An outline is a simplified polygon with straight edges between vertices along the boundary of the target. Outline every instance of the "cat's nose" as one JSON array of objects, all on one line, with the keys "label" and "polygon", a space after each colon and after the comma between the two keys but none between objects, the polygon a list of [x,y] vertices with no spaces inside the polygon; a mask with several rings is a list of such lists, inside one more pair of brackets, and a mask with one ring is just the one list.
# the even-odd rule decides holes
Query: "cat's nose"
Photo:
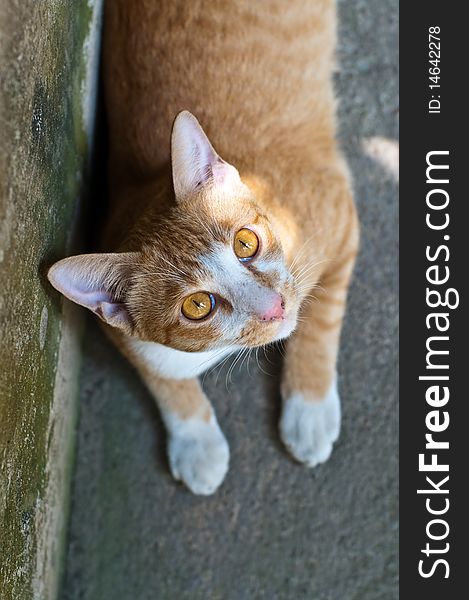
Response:
[{"label": "cat's nose", "polygon": [[275,294],[275,296],[269,307],[261,312],[259,316],[262,321],[268,321],[283,320],[285,317],[285,304],[282,298],[279,294]]}]

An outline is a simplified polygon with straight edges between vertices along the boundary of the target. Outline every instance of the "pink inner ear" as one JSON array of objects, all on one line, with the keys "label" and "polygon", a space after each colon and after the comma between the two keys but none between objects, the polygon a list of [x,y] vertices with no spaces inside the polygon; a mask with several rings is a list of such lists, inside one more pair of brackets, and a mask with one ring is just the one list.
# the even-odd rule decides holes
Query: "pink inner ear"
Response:
[{"label": "pink inner ear", "polygon": [[218,184],[223,185],[233,183],[239,178],[239,174],[235,167],[226,162],[219,158],[212,166],[212,173],[214,182]]},{"label": "pink inner ear", "polygon": [[68,265],[65,261],[63,265],[59,264],[51,269],[49,273],[49,278],[51,282],[60,292],[73,301],[94,311],[102,303],[112,303],[113,299],[110,293],[101,286],[101,281],[94,281],[90,279],[87,271],[83,272],[74,265]]},{"label": "pink inner ear", "polygon": [[211,181],[221,185],[232,184],[239,176],[237,170],[219,157],[195,117],[186,111],[178,115],[175,122],[172,137],[172,158],[173,180],[176,198],[180,200],[192,193],[199,187]]},{"label": "pink inner ear", "polygon": [[104,287],[106,271],[100,263],[99,254],[95,257],[73,257],[59,262],[49,270],[48,277],[54,287],[70,300],[91,310],[107,323],[116,327],[126,327],[130,325],[131,320],[125,304],[118,301],[111,292]]},{"label": "pink inner ear", "polygon": [[126,306],[122,303],[117,303],[101,302],[95,311],[104,321],[109,323],[115,326],[125,326],[129,324],[129,315]]},{"label": "pink inner ear", "polygon": [[186,156],[183,167],[186,171],[186,176],[190,185],[195,188],[206,183],[210,178],[219,160],[218,156],[214,150],[205,134],[195,118],[181,115],[176,134],[179,138],[179,147]]},{"label": "pink inner ear", "polygon": [[[93,310],[103,303],[112,303],[112,298],[110,294],[104,290],[96,289],[82,290],[75,288],[70,288],[69,291],[70,296],[74,301],[87,307]],[[68,295],[67,291],[63,290],[64,295]]]}]

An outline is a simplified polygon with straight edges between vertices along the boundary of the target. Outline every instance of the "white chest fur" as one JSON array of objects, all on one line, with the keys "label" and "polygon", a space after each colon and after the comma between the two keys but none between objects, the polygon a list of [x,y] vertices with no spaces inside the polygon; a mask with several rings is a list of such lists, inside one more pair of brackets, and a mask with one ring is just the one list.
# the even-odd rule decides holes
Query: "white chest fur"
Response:
[{"label": "white chest fur", "polygon": [[174,379],[182,379],[196,377],[220,361],[237,348],[230,347],[203,352],[184,352],[177,350],[155,343],[136,340],[129,340],[129,345],[132,349],[148,366],[162,377]]}]

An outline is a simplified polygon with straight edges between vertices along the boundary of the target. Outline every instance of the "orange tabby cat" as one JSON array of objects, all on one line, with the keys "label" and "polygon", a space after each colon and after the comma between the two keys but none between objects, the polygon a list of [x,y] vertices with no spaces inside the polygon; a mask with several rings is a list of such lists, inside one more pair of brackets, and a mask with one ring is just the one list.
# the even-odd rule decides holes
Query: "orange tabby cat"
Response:
[{"label": "orange tabby cat", "polygon": [[71,257],[54,264],[49,272],[50,282],[68,298],[94,311],[102,320],[112,339],[138,370],[159,404],[168,432],[168,452],[171,472],[197,494],[212,494],[225,478],[230,451],[211,406],[196,377],[229,353],[289,337],[282,384],[283,409],[279,432],[294,457],[311,467],[328,459],[340,429],[340,406],[335,373],[340,331],[348,286],[358,246],[358,228],[348,172],[335,143],[335,102],[331,78],[334,63],[335,9],[333,0],[235,1],[114,0],[106,4],[104,44],[105,90],[110,133],[109,185],[112,209],[102,241],[103,253]]}]

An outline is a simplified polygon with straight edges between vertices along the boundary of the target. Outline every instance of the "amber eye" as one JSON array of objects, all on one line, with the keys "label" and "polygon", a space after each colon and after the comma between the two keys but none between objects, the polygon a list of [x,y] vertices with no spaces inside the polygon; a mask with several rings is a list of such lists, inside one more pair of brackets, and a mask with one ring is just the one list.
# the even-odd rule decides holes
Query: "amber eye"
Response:
[{"label": "amber eye", "polygon": [[254,257],[258,250],[259,246],[259,240],[256,234],[251,229],[243,228],[237,232],[234,242],[234,251],[237,257],[242,261],[244,261]]},{"label": "amber eye", "polygon": [[212,312],[215,307],[215,299],[212,294],[205,292],[196,292],[187,297],[182,304],[182,312],[185,317],[192,320],[199,320],[205,318]]}]

